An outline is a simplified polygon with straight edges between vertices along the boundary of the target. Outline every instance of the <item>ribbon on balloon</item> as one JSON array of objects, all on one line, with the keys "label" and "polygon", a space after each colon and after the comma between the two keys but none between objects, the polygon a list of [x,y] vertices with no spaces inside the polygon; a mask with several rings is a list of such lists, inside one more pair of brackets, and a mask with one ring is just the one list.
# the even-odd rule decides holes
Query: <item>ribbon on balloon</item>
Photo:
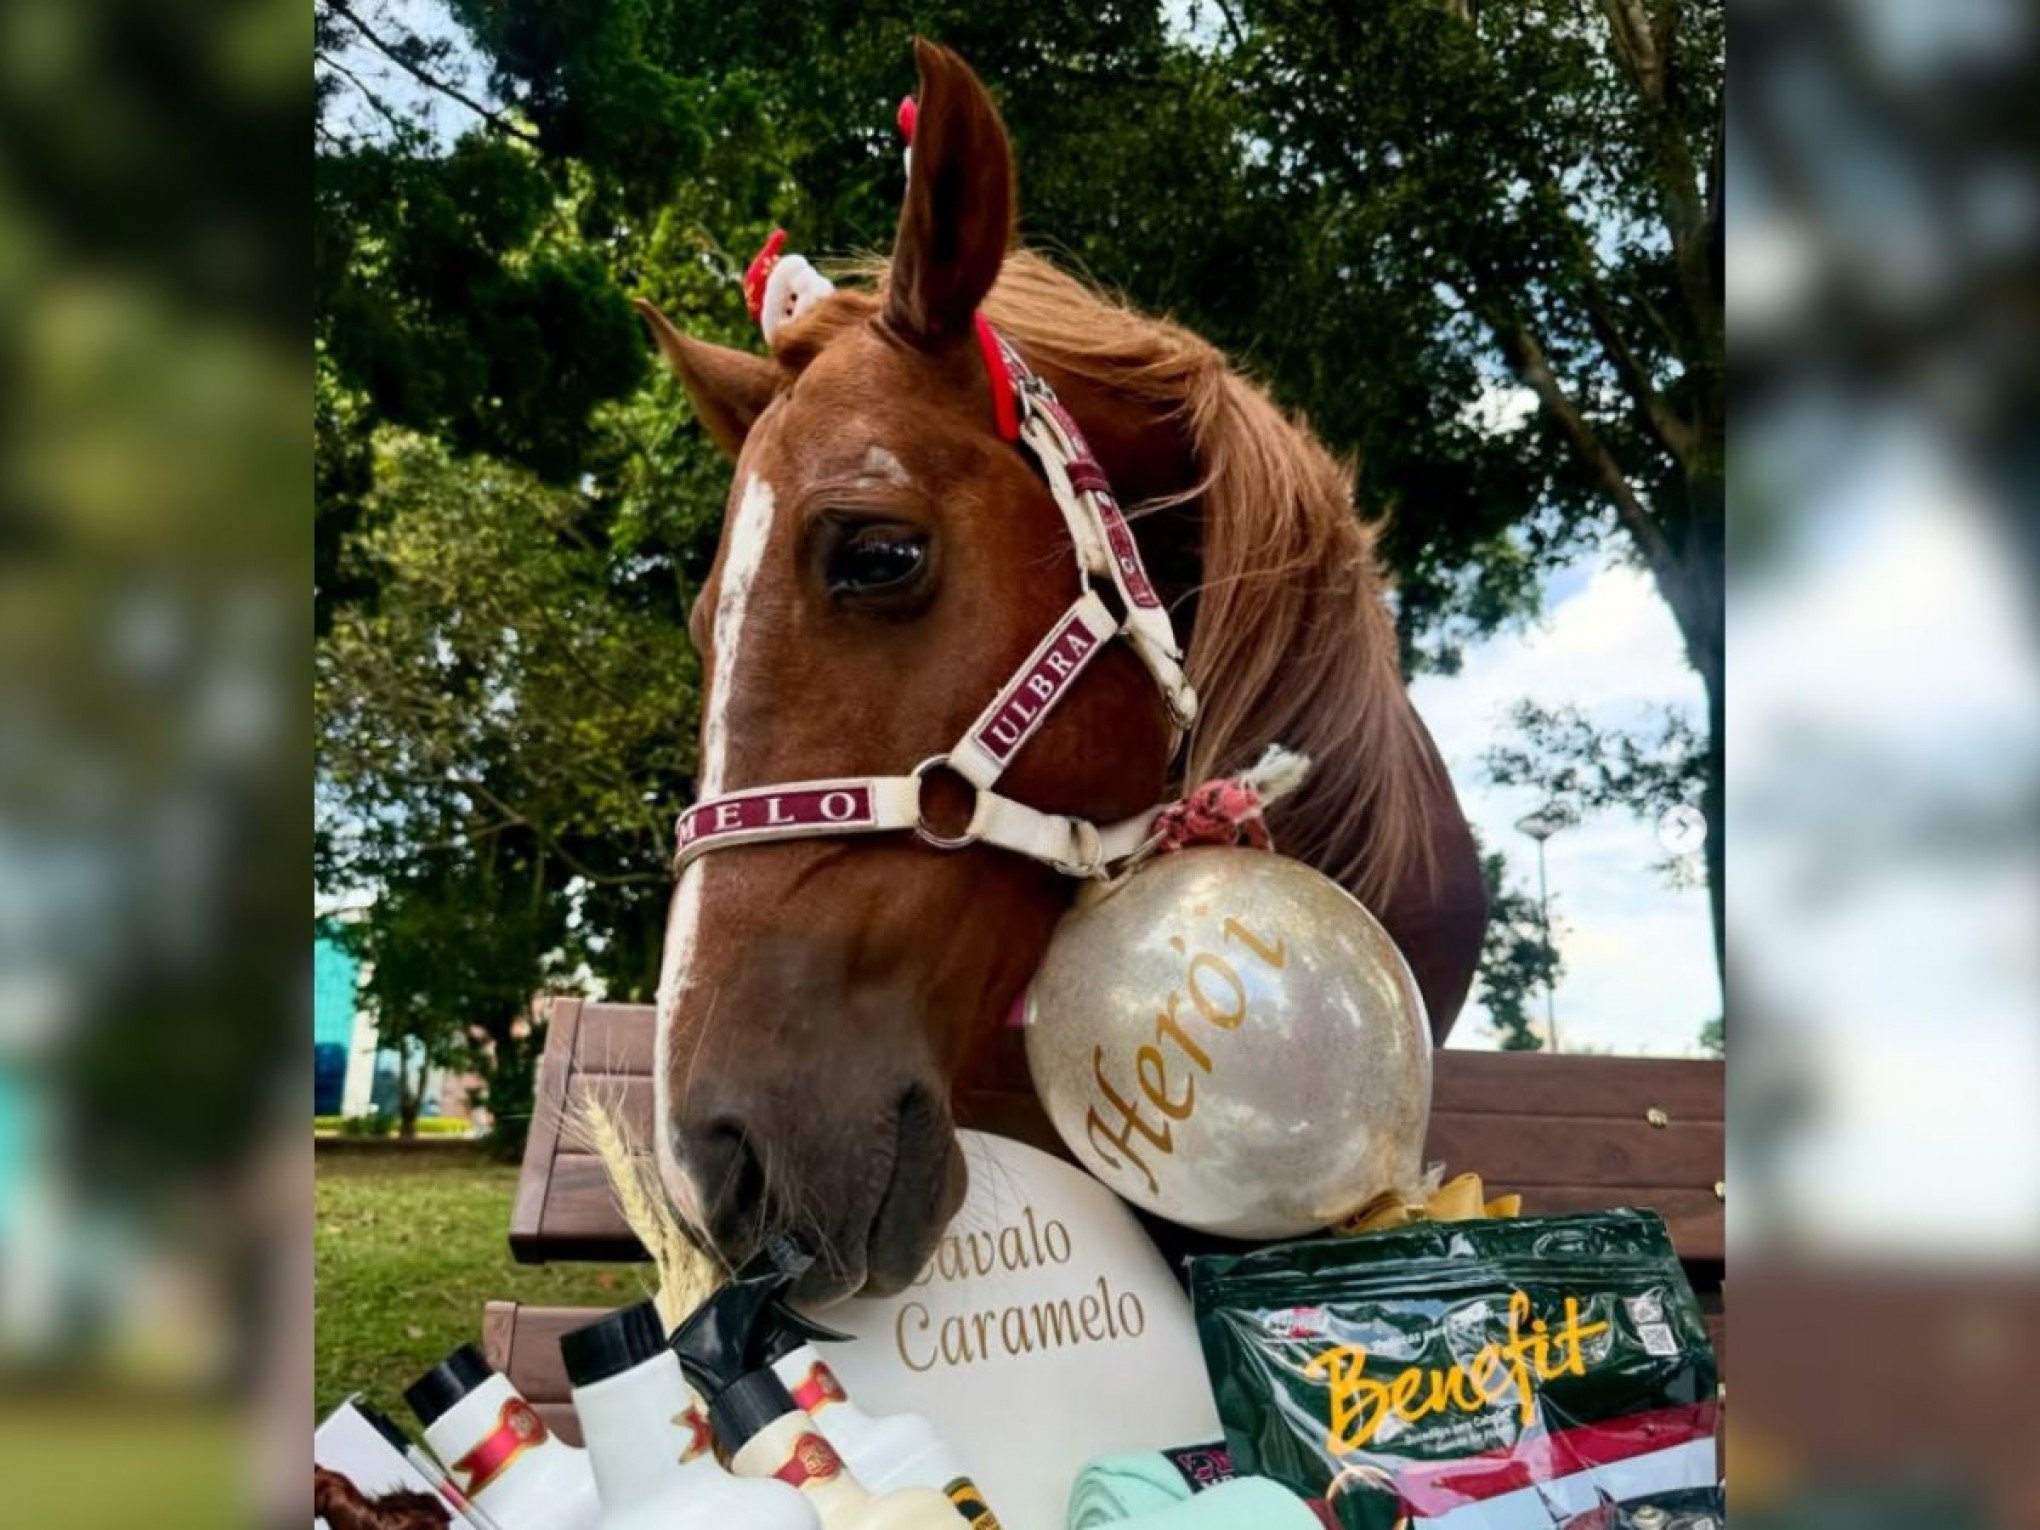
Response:
[{"label": "ribbon on balloon", "polygon": [[1441,1171],[1434,1168],[1415,1189],[1390,1189],[1333,1227],[1341,1235],[1361,1234],[1405,1226],[1414,1222],[1442,1222],[1519,1217],[1521,1210],[1521,1195],[1512,1193],[1488,1198],[1479,1175],[1465,1172],[1440,1185]]}]

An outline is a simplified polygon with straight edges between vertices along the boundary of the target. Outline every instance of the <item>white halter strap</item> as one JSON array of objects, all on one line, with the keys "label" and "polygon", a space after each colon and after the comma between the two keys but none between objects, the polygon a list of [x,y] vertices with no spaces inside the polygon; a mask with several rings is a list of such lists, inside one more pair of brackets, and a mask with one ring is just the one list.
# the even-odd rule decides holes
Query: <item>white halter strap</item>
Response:
[{"label": "white halter strap", "polygon": [[[980,317],[977,332],[992,377],[1001,433],[1026,448],[1038,463],[1072,536],[1078,569],[1078,596],[948,753],[929,758],[904,775],[806,781],[748,788],[700,800],[678,818],[676,872],[711,850],[796,838],[909,830],[931,847],[950,851],[983,842],[1036,860],[1070,876],[1099,879],[1143,847],[1159,807],[1113,825],[1044,812],[993,791],[997,781],[1098,652],[1114,637],[1125,637],[1159,687],[1178,735],[1193,723],[1197,706],[1171,622],[1146,572],[1128,523],[1081,431],[1044,380]],[[944,836],[929,824],[922,803],[923,782],[936,768],[948,769],[975,790],[974,810],[961,833]],[[1095,579],[1116,596],[1117,616]]]}]

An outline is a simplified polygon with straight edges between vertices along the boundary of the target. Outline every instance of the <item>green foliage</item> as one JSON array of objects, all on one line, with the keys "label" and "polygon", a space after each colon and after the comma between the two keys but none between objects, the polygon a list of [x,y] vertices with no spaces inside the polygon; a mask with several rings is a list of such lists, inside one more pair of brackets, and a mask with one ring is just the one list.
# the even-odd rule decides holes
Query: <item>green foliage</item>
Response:
[{"label": "green foliage", "polygon": [[1503,1050],[1539,1050],[1547,1043],[1539,1028],[1545,995],[1563,978],[1564,961],[1545,925],[1537,896],[1510,885],[1506,857],[1499,852],[1482,852],[1481,863],[1490,916],[1484,935],[1475,995],[1485,1009]]},{"label": "green foliage", "polygon": [[[1545,802],[1576,820],[1591,812],[1618,807],[1645,821],[1653,821],[1675,806],[1698,804],[1707,790],[1709,764],[1706,744],[1679,710],[1664,708],[1652,726],[1631,731],[1596,727],[1578,707],[1547,708],[1526,700],[1511,708],[1506,741],[1489,748],[1483,759],[1489,775],[1497,784],[1535,787]],[[1674,886],[1690,885],[1695,876],[1691,859],[1667,855],[1655,868]]]},{"label": "green foliage", "polygon": [[1705,1054],[1718,1058],[1725,1057],[1725,1016],[1717,1015],[1705,1022],[1698,1037],[1698,1045]]},{"label": "green foliage", "polygon": [[[425,1068],[431,1064],[475,1069],[491,1087],[499,1077],[528,1092],[531,1079],[529,1002],[552,967],[564,932],[565,910],[539,877],[505,857],[477,863],[454,851],[409,848],[403,864],[384,867],[375,905],[366,916],[338,928],[337,937],[363,965],[363,997],[376,1016],[379,1043],[400,1057],[398,1121],[404,1137],[414,1135]],[[514,1112],[521,1122],[529,1104]]]},{"label": "green foliage", "polygon": [[1597,728],[1578,707],[1547,708],[1526,699],[1511,708],[1505,741],[1486,752],[1485,766],[1496,784],[1537,787],[1546,801],[1577,818],[1589,811],[1620,807],[1643,819],[1654,819],[1672,807],[1696,800],[1705,774],[1705,745],[1683,713],[1666,707],[1651,728],[1634,731]]},{"label": "green foliage", "polygon": [[341,385],[360,394],[378,418],[439,435],[461,453],[490,453],[521,464],[557,483],[584,471],[591,444],[589,416],[600,404],[627,395],[645,375],[640,326],[599,255],[557,225],[554,186],[529,148],[471,136],[437,159],[375,146],[321,159],[317,178],[314,265],[318,351]]}]

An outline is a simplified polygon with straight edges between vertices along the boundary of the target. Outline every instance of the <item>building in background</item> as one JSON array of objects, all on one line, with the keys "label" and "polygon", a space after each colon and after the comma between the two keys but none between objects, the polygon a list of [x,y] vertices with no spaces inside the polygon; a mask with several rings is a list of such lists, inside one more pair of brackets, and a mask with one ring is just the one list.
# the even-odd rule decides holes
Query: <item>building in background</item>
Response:
[{"label": "building in background", "polygon": [[[314,1115],[319,1118],[398,1114],[399,1058],[395,1050],[380,1046],[374,1017],[361,1001],[361,965],[337,938],[338,927],[351,916],[343,911],[315,923],[314,962]],[[468,1078],[436,1066],[427,1068],[421,1090],[420,1118],[467,1118]]]}]

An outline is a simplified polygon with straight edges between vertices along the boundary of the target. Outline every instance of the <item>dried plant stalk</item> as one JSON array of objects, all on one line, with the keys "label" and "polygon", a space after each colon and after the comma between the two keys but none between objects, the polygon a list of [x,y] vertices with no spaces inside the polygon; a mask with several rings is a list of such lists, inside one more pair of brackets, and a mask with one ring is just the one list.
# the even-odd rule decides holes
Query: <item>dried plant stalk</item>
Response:
[{"label": "dried plant stalk", "polygon": [[615,1201],[627,1224],[650,1255],[659,1281],[652,1297],[669,1332],[691,1315],[722,1281],[725,1271],[706,1247],[706,1239],[694,1236],[668,1197],[651,1154],[637,1147],[614,1108],[591,1092],[582,1096],[567,1122],[569,1138],[601,1159]]}]

